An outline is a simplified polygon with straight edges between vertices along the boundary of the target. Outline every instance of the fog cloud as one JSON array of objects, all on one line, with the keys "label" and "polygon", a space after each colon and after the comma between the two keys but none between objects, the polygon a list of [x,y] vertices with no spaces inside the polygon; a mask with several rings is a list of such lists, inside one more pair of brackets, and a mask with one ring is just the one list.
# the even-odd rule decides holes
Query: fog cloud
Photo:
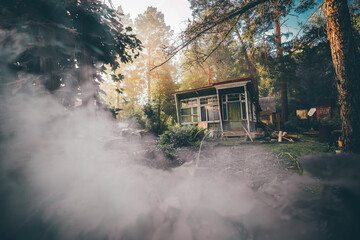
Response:
[{"label": "fog cloud", "polygon": [[188,163],[181,167],[168,170],[152,168],[137,161],[132,153],[133,149],[142,150],[146,147],[142,141],[124,139],[115,147],[106,147],[110,139],[117,137],[116,124],[107,113],[96,110],[93,105],[68,111],[51,96],[36,97],[27,95],[4,98],[2,102],[1,121],[1,182],[0,189],[2,197],[0,208],[2,213],[0,239],[151,239],[155,240],[186,239],[321,239],[322,233],[317,224],[324,222],[315,210],[313,204],[319,194],[314,194],[303,186],[307,185],[320,186],[320,180],[306,177],[291,177],[281,169],[280,164],[271,154],[258,152],[263,148],[249,145],[239,149],[205,147],[202,154],[202,165],[194,172],[195,164]]}]

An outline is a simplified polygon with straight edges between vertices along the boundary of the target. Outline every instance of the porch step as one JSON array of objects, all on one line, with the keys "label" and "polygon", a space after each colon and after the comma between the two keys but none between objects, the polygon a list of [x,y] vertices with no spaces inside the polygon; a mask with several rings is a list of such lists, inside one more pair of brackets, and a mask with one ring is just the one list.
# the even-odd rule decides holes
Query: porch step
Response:
[{"label": "porch step", "polygon": [[246,137],[246,132],[242,130],[238,131],[224,131],[223,133],[223,137]]}]

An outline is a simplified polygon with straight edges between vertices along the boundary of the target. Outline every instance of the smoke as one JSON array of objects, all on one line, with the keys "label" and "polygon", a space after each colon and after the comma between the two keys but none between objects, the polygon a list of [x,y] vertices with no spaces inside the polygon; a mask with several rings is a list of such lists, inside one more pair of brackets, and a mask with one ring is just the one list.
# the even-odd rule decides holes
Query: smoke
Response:
[{"label": "smoke", "polygon": [[[204,146],[200,167],[195,169],[191,161],[178,168],[167,170],[150,167],[138,160],[147,156],[142,151],[146,145],[142,140],[128,139],[119,140],[117,144],[109,148],[109,143],[114,137],[118,137],[115,123],[107,113],[96,110],[93,105],[68,111],[52,97],[48,95],[37,97],[25,95],[3,98],[1,105],[1,159],[0,186],[1,200],[0,239],[150,239],[154,240],[185,239],[327,239],[323,225],[334,222],[317,210],[323,202],[330,203],[331,199],[322,199],[321,195],[323,180],[302,176],[291,176],[282,169],[281,162],[259,145],[248,145],[236,148],[222,147],[211,145]],[[342,185],[349,180],[342,179],[333,181]],[[315,162],[316,157],[312,157],[304,162]],[[155,162],[164,160],[150,159]],[[316,167],[308,169],[319,169],[320,165]],[[347,221],[353,218],[348,216]]]}]

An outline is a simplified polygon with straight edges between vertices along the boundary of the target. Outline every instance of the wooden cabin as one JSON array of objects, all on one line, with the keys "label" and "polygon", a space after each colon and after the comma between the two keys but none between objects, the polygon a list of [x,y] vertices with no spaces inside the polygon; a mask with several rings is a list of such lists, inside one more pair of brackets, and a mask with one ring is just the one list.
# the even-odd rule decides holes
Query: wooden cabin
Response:
[{"label": "wooden cabin", "polygon": [[254,135],[256,130],[256,123],[259,116],[260,107],[257,95],[254,88],[253,82],[251,78],[241,78],[215,83],[209,86],[193,89],[175,92],[173,94],[175,98],[177,117],[178,122],[182,125],[191,124],[196,124],[217,132],[224,136],[230,137],[245,136],[249,133]]},{"label": "wooden cabin", "polygon": [[259,103],[261,108],[260,115],[260,121],[267,125],[272,124],[275,126],[276,130],[280,131],[280,113],[276,111],[276,101],[275,97],[271,96],[267,97],[263,97],[259,98]]}]

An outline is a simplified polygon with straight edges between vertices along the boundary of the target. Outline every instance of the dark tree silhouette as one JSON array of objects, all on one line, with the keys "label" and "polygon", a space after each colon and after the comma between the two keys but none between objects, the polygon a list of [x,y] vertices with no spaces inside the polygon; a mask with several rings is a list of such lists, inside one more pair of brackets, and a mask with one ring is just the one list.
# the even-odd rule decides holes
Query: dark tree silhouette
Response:
[{"label": "dark tree silhouette", "polygon": [[109,64],[113,68],[118,68],[117,55],[122,63],[130,62],[138,53],[141,43],[133,34],[129,34],[120,21],[120,16],[113,10],[99,0],[83,0],[79,1],[69,0],[35,0],[31,1],[21,0],[2,0],[0,4],[0,44],[2,49],[0,55],[3,61],[0,66],[0,72],[2,86],[9,87],[13,94],[21,90],[33,89],[52,92],[56,91],[58,96],[65,102],[70,102],[77,92],[81,90],[83,103],[87,103],[92,98],[97,99],[99,89],[97,83],[102,80],[99,74],[104,64]]},{"label": "dark tree silhouette", "polygon": [[325,0],[326,15],[327,23],[327,34],[330,42],[333,64],[335,69],[340,107],[340,114],[342,125],[344,149],[345,150],[356,152],[360,152],[360,84],[359,54],[358,51],[353,33],[347,0]]}]

